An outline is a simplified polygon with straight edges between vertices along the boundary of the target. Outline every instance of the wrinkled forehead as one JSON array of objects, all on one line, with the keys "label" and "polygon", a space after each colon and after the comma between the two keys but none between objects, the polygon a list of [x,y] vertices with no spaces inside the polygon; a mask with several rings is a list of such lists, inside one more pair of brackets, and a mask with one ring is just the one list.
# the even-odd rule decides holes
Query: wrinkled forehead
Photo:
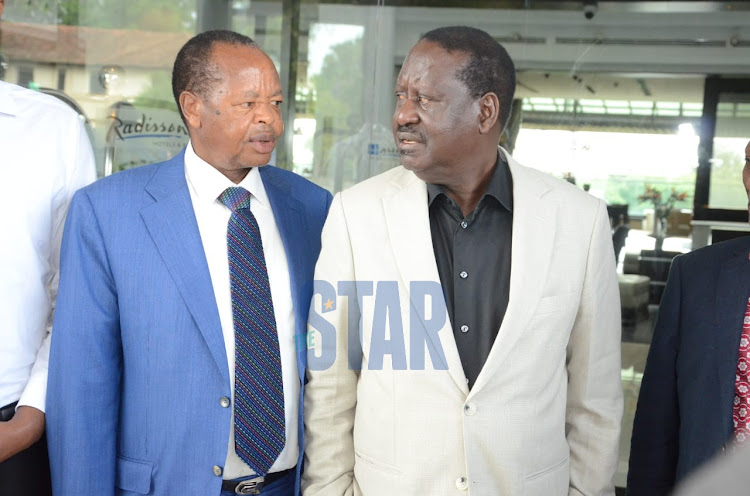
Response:
[{"label": "wrinkled forehead", "polygon": [[218,42],[212,45],[210,59],[212,63],[223,68],[234,70],[248,68],[276,73],[276,68],[270,57],[258,46],[252,46],[222,42]]},{"label": "wrinkled forehead", "polygon": [[460,51],[448,51],[439,44],[428,40],[421,40],[409,51],[399,74],[399,81],[406,79],[420,79],[440,77],[455,77],[468,61],[468,54]]}]

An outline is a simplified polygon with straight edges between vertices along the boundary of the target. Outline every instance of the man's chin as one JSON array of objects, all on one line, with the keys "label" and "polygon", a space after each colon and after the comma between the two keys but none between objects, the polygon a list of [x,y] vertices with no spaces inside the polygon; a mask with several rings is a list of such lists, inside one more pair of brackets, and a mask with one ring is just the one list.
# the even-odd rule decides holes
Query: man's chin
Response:
[{"label": "man's chin", "polygon": [[434,175],[434,170],[424,167],[408,167],[404,164],[404,168],[405,168],[413,173],[418,178],[423,181],[427,183],[436,183],[436,178]]},{"label": "man's chin", "polygon": [[406,169],[416,173],[424,169],[422,162],[416,157],[412,154],[401,154],[401,165]]},{"label": "man's chin", "polygon": [[241,161],[243,168],[248,168],[261,167],[267,165],[271,159],[272,153],[266,154],[251,154],[253,155],[243,157]]}]

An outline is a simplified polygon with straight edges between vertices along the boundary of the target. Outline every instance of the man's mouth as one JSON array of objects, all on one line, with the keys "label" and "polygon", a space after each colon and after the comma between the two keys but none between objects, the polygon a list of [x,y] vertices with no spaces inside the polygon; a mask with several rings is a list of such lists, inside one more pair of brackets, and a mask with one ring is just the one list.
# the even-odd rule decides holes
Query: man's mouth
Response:
[{"label": "man's mouth", "polygon": [[268,154],[272,152],[275,146],[277,138],[276,134],[270,133],[261,133],[251,137],[249,141],[252,147],[259,153],[264,154]]},{"label": "man's mouth", "polygon": [[424,139],[420,134],[411,132],[397,132],[396,136],[399,148],[403,147],[408,148],[419,145],[424,143]]},{"label": "man's mouth", "polygon": [[260,134],[253,135],[250,139],[251,142],[274,142],[277,140],[277,136],[275,134],[271,133],[258,133]]}]

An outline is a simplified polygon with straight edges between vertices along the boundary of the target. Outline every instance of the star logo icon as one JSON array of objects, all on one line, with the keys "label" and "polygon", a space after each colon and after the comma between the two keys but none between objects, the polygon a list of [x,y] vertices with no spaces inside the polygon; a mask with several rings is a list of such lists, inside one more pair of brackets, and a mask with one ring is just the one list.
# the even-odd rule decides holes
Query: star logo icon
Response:
[{"label": "star logo icon", "polygon": [[330,311],[334,310],[334,303],[330,298],[323,304],[324,310],[325,311]]}]

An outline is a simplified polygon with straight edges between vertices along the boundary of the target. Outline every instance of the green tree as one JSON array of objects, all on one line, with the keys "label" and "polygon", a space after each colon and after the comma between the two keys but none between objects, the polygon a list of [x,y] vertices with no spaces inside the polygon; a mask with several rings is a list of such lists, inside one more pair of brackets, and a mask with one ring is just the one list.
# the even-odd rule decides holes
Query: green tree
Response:
[{"label": "green tree", "polygon": [[351,115],[361,115],[364,89],[362,62],[363,43],[361,38],[334,45],[323,61],[320,73],[311,78],[311,83],[317,96],[315,104],[316,112],[317,128],[322,130],[324,117],[334,117],[334,126],[344,131],[348,131],[346,124],[347,117]]},{"label": "green tree", "polygon": [[6,0],[6,12],[5,16],[7,20],[33,23],[73,25],[115,29],[139,29],[170,32],[191,31],[195,30],[196,4],[195,0],[22,0]]}]

